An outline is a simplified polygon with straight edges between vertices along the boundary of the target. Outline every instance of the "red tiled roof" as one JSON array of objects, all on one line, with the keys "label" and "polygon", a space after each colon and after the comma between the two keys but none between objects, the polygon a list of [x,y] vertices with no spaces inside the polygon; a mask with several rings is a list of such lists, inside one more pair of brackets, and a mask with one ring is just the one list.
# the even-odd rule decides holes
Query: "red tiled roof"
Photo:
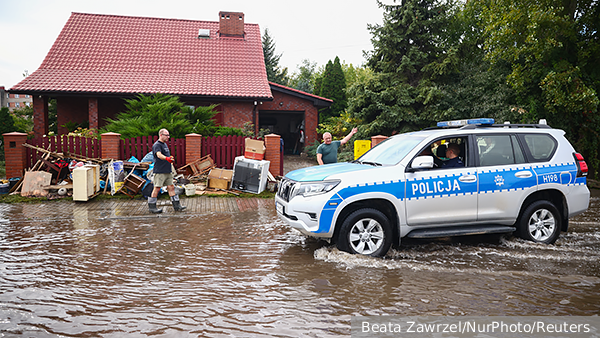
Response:
[{"label": "red tiled roof", "polygon": [[[255,24],[244,24],[245,38],[226,38],[217,36],[219,22],[73,13],[70,17],[39,69],[13,87],[10,91],[38,92],[125,93],[162,93],[178,95],[193,95],[230,98],[271,99],[272,96],[266,74],[259,26]],[[210,29],[210,38],[198,38],[198,29]]]}]

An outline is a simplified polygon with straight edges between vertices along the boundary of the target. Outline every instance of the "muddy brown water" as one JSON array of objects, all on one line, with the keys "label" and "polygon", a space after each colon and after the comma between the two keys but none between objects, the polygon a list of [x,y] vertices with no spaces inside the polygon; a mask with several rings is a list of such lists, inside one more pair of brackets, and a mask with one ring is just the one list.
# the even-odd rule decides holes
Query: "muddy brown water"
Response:
[{"label": "muddy brown water", "polygon": [[[117,217],[92,218],[85,221],[68,214],[41,220],[24,218],[22,205],[0,205],[0,337],[326,337],[349,336],[351,316],[391,315],[408,316],[505,316],[570,315],[587,316],[600,314],[600,198],[593,197],[588,212],[571,220],[569,232],[562,234],[556,245],[538,245],[510,237],[485,236],[429,241],[406,241],[383,259],[348,255],[322,242],[307,238],[288,228],[277,217],[272,200],[260,200],[255,208],[234,212],[195,213],[183,216],[121,218]],[[34,208],[49,207],[43,203]]]}]

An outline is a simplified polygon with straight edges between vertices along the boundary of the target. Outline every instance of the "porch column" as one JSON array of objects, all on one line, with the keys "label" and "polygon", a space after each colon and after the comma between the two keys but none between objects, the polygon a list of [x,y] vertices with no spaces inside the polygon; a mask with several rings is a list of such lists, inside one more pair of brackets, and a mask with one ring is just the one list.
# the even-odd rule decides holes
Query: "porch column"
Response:
[{"label": "porch column", "polygon": [[89,129],[94,129],[98,130],[98,124],[99,126],[98,117],[98,99],[93,97],[92,97],[88,99],[88,113]]},{"label": "porch column", "polygon": [[269,170],[273,176],[281,176],[283,172],[282,168],[281,147],[281,136],[274,134],[270,134],[265,136],[265,145],[266,149],[265,154],[265,160],[270,161]]},{"label": "porch column", "polygon": [[23,177],[24,170],[26,169],[26,149],[23,145],[27,139],[27,134],[18,132],[12,132],[8,133],[3,133],[4,139],[5,162],[6,178],[10,178]]},{"label": "porch column", "polygon": [[33,112],[34,128],[33,130],[36,137],[40,136],[47,135],[49,130],[48,121],[48,96],[33,95]]}]

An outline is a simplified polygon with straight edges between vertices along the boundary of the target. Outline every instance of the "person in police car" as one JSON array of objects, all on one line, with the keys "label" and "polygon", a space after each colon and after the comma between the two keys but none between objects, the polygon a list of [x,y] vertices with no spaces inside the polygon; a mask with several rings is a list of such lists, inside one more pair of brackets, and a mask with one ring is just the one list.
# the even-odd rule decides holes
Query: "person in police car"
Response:
[{"label": "person in police car", "polygon": [[460,147],[458,144],[454,143],[451,143],[447,144],[446,156],[449,160],[444,161],[442,167],[443,168],[464,167],[464,164],[458,156],[460,155]]},{"label": "person in police car", "polygon": [[340,146],[348,142],[353,135],[357,132],[357,128],[355,126],[348,135],[341,140],[337,141],[332,141],[332,137],[331,133],[327,132],[323,134],[323,142],[317,149],[317,160],[320,165],[333,163],[337,163],[337,153]]}]

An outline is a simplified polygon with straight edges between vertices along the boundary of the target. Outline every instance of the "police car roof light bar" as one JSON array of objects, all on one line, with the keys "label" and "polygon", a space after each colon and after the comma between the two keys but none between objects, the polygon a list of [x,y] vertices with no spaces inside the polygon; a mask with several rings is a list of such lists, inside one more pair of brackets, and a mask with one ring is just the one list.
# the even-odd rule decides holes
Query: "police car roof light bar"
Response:
[{"label": "police car roof light bar", "polygon": [[468,125],[493,125],[495,121],[494,119],[490,118],[476,118],[478,119],[473,119],[455,120],[439,122],[437,123],[437,127],[460,127]]}]

